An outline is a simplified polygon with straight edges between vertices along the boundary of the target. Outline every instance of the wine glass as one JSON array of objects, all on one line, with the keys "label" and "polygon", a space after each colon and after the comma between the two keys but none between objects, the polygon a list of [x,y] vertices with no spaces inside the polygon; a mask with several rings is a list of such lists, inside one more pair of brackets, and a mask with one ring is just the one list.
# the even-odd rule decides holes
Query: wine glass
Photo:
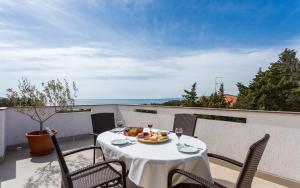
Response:
[{"label": "wine glass", "polygon": [[183,133],[183,129],[181,128],[176,128],[175,131],[177,138],[178,136],[178,141],[177,146],[180,146],[180,137],[181,137]]},{"label": "wine glass", "polygon": [[122,120],[118,120],[117,122],[117,126],[118,128],[122,128],[123,126],[123,121]]},{"label": "wine glass", "polygon": [[153,123],[151,122],[148,123],[148,128],[150,129],[149,131],[151,134],[151,128],[153,127]]}]

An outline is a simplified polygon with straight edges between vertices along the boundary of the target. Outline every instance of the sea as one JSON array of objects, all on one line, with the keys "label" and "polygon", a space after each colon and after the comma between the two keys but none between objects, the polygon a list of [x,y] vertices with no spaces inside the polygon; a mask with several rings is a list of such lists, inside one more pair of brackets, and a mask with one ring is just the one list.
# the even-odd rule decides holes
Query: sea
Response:
[{"label": "sea", "polygon": [[76,105],[89,105],[106,104],[130,104],[134,105],[149,104],[155,103],[157,104],[161,104],[168,101],[173,100],[178,100],[181,98],[164,98],[160,99],[76,99],[75,102]]}]

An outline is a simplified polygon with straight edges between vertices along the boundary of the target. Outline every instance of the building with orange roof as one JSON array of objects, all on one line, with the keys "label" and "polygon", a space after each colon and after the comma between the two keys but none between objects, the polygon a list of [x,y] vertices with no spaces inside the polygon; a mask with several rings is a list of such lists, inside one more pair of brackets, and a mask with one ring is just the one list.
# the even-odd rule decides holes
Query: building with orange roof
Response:
[{"label": "building with orange roof", "polygon": [[237,96],[228,94],[224,94],[224,98],[225,102],[230,106],[228,107],[232,107],[237,101]]}]

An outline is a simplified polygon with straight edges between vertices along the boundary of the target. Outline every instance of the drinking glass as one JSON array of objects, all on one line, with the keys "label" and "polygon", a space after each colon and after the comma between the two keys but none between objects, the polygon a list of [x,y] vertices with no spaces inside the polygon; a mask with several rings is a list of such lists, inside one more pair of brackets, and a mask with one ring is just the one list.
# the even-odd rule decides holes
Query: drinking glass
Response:
[{"label": "drinking glass", "polygon": [[122,128],[123,126],[123,121],[122,120],[118,120],[117,122],[117,126],[118,128]]},{"label": "drinking glass", "polygon": [[151,122],[148,123],[148,128],[150,129],[149,131],[151,134],[151,128],[153,127],[153,123]]},{"label": "drinking glass", "polygon": [[[118,134],[122,134],[123,133],[123,129],[121,129],[123,126],[124,125],[122,120],[118,120],[116,123],[117,129],[118,129],[116,133]],[[126,138],[127,138],[127,137],[126,136]]]},{"label": "drinking glass", "polygon": [[183,129],[181,128],[176,128],[175,131],[177,138],[178,136],[178,141],[177,146],[180,146],[180,137],[181,137],[183,133]]}]

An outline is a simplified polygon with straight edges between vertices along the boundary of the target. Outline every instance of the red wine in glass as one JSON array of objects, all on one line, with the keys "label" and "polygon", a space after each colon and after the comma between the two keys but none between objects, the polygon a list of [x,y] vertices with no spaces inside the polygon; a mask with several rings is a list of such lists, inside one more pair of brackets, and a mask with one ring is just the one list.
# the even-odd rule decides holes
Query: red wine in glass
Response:
[{"label": "red wine in glass", "polygon": [[153,126],[153,124],[152,123],[148,123],[148,128],[150,129],[150,133],[151,133],[151,129]]}]

